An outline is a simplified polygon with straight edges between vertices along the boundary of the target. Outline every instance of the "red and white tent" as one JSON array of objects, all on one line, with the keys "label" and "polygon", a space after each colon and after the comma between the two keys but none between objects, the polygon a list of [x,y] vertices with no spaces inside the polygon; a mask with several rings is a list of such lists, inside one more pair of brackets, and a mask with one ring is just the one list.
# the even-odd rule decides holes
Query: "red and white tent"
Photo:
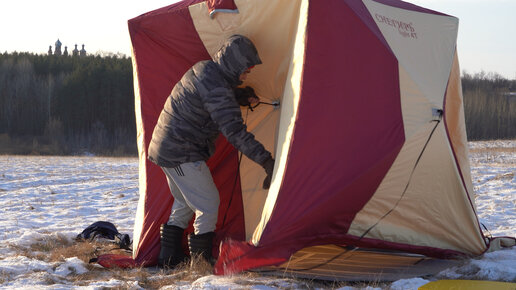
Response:
[{"label": "red and white tent", "polygon": [[[161,169],[147,160],[147,148],[163,104],[177,81],[196,62],[211,58],[225,39],[234,34],[246,35],[255,43],[263,63],[255,68],[244,85],[252,86],[264,102],[280,101],[280,109],[260,104],[253,112],[242,110],[249,129],[275,157],[276,161],[272,185],[267,192],[260,187],[265,175],[262,168],[245,157],[239,162],[239,153],[222,137],[218,138],[216,154],[208,162],[221,196],[216,243],[222,242],[216,273],[221,274],[274,265],[294,269],[311,268],[336,253],[350,251],[357,255],[356,248],[393,250],[441,258],[478,255],[488,248],[476,215],[470,173],[456,44],[458,25],[457,18],[397,0],[207,0],[186,0],[128,20],[132,44],[140,169],[140,199],[135,221],[133,260],[140,265],[155,265],[159,251],[159,226],[167,221],[173,200]],[[218,246],[213,253],[219,255]]]}]

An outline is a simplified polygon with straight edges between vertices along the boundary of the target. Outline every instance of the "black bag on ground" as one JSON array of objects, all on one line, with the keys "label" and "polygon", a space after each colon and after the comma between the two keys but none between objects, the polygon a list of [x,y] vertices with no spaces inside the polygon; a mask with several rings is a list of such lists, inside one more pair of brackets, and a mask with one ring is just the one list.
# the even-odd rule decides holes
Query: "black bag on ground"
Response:
[{"label": "black bag on ground", "polygon": [[76,239],[81,240],[81,239],[86,240],[95,241],[93,240],[104,239],[113,240],[120,248],[125,249],[130,249],[131,242],[128,234],[123,234],[119,233],[114,224],[104,221],[99,221],[92,224],[82,231],[82,233],[77,236]]}]

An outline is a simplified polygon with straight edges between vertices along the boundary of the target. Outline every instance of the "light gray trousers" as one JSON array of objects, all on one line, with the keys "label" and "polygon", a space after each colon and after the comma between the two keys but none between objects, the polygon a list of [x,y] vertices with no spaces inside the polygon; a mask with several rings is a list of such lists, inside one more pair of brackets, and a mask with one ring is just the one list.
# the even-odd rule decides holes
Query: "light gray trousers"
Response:
[{"label": "light gray trousers", "polygon": [[195,162],[185,163],[173,168],[161,167],[166,175],[170,190],[174,198],[174,200],[168,225],[174,225],[184,229],[186,228],[194,213],[196,215],[194,223],[194,233],[197,235],[214,231],[215,229],[218,216],[218,209],[220,201],[219,193],[214,183],[209,169],[204,161],[197,161]]}]

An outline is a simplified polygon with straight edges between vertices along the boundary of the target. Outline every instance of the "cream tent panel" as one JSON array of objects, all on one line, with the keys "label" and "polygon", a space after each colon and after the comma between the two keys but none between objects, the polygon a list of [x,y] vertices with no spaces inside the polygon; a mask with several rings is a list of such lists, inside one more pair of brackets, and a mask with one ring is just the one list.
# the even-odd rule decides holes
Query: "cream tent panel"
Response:
[{"label": "cream tent panel", "polygon": [[388,6],[369,0],[363,0],[370,13],[402,67],[404,67],[426,98],[437,108],[442,108],[447,82],[455,52],[458,26],[458,19],[454,17],[421,13]]},{"label": "cream tent panel", "polygon": [[415,134],[423,127],[427,127],[428,123],[434,119],[432,112],[434,107],[419,89],[418,85],[412,80],[407,72],[403,67],[399,66],[400,95],[404,128],[405,136],[406,139],[410,139]]},{"label": "cream tent panel", "polygon": [[308,0],[301,0],[298,12],[298,22],[295,33],[295,39],[291,61],[289,65],[288,74],[285,86],[281,107],[281,115],[279,124],[276,160],[274,175],[272,182],[260,220],[252,236],[252,243],[258,245],[262,233],[272,213],[280,189],[282,176],[283,176],[290,146],[298,107],[305,52],[305,33],[308,16]]},{"label": "cream tent panel", "polygon": [[[444,118],[445,118],[449,136],[457,161],[460,165],[461,171],[465,185],[469,194],[472,195],[474,191],[473,190],[469,160],[469,152],[468,148],[465,124],[462,89],[460,74],[460,70],[457,53],[455,53],[453,64],[448,83],[445,105],[446,109]],[[469,196],[473,200],[474,196]],[[473,202],[473,206],[477,205]]]},{"label": "cream tent panel", "polygon": [[[435,123],[431,123],[415,140],[407,140],[407,144],[417,144],[414,148],[420,148],[415,150],[402,150],[397,160],[373,197],[363,210],[358,214],[349,233],[360,236],[366,230],[378,222],[369,232],[366,237],[382,239],[388,241],[407,243],[415,245],[435,247],[479,254],[485,250],[485,245],[480,234],[478,222],[463,185],[453,158],[444,126],[442,121],[437,127],[411,177],[406,191],[403,190],[407,184],[406,180],[400,179],[397,170],[405,170],[398,166],[402,163],[411,162],[417,158],[422,150],[421,146],[426,142]],[[392,184],[403,184],[397,188]],[[390,209],[392,211],[382,218]]]},{"label": "cream tent panel", "polygon": [[431,123],[432,119],[431,111],[432,105],[423,95],[416,84],[410,77],[403,67],[399,65],[400,97],[405,135],[406,141],[393,165],[383,180],[372,199],[366,205],[362,211],[358,213],[350,229],[351,234],[359,236],[366,232],[368,228],[374,225],[385,214],[394,207],[396,203],[400,198],[409,180],[411,172],[415,165],[418,157],[435,123]]},{"label": "cream tent panel", "polygon": [[418,131],[413,134],[411,138],[406,140],[395,161],[377,189],[374,195],[364,207],[356,216],[348,232],[353,235],[358,236],[362,236],[371,227],[381,220],[383,216],[393,209],[399,210],[396,205],[402,196],[405,189],[410,179],[410,174],[416,163],[418,157],[421,152],[428,137],[432,129],[435,124],[427,123],[425,127],[420,127]]},{"label": "cream tent panel", "polygon": [[[247,123],[248,129],[277,159],[282,155],[277,153],[277,146],[281,147],[284,142],[291,143],[285,137],[287,127],[278,123],[289,122],[293,114],[292,108],[298,105],[292,103],[292,97],[289,71],[292,66],[294,40],[298,27],[298,22],[301,1],[271,1],[265,5],[260,1],[238,0],[234,2],[238,8],[239,13],[216,13],[213,19],[209,17],[208,9],[205,2],[190,6],[189,9],[196,29],[208,52],[213,56],[219,48],[225,39],[234,34],[241,34],[250,38],[255,44],[263,63],[255,67],[244,84],[252,86],[264,102],[281,101],[281,122],[280,118],[280,110],[266,105],[261,105],[252,112],[248,112],[245,108],[242,113]],[[240,169],[246,229],[246,239],[250,239],[260,219],[263,206],[267,197],[267,191],[262,189],[262,183],[265,177],[264,170],[258,165],[243,156]],[[283,96],[286,85],[289,92],[287,101]],[[272,183],[271,191],[278,190]],[[282,131],[278,134],[278,125]],[[281,140],[277,142],[278,135]]]},{"label": "cream tent panel", "polygon": [[[133,81],[135,98],[135,113],[137,133],[137,148],[145,148],[145,145],[143,128],[142,111],[138,108],[141,108],[141,101],[137,63],[132,50]],[[133,234],[133,241],[141,241],[140,237],[143,227],[145,211],[145,199],[139,197],[134,225]],[[147,156],[143,150],[138,150],[139,154],[139,196],[144,196],[147,188],[146,175]],[[134,246],[133,249],[133,257],[136,257],[138,247]]]}]

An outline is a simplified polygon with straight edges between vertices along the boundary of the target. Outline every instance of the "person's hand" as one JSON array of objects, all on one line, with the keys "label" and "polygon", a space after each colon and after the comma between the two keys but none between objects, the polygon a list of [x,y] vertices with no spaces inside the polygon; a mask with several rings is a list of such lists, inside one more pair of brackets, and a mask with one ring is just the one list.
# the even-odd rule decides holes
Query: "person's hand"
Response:
[{"label": "person's hand", "polygon": [[270,187],[272,176],[274,168],[274,164],[275,160],[273,158],[269,158],[263,165],[263,167],[267,175],[263,183],[263,189],[268,190]]},{"label": "person's hand", "polygon": [[248,98],[248,102],[252,105],[254,105],[260,102],[260,98],[256,95],[249,97]]},{"label": "person's hand", "polygon": [[243,88],[235,88],[234,91],[235,97],[237,101],[237,103],[241,106],[248,106],[253,105],[259,102],[260,98],[256,95],[253,88],[249,86],[247,86]]}]

